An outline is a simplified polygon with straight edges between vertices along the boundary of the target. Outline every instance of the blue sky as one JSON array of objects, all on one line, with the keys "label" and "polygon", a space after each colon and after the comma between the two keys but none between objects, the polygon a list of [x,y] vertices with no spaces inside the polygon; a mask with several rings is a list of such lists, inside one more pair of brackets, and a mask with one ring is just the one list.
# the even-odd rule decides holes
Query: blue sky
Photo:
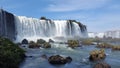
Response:
[{"label": "blue sky", "polygon": [[4,9],[10,12],[20,16],[25,16],[30,17],[41,18],[39,17],[44,16],[51,19],[74,19],[78,21],[79,21],[87,26],[89,32],[102,32],[110,30],[119,30],[120,26],[120,0],[0,0],[0,6]]}]

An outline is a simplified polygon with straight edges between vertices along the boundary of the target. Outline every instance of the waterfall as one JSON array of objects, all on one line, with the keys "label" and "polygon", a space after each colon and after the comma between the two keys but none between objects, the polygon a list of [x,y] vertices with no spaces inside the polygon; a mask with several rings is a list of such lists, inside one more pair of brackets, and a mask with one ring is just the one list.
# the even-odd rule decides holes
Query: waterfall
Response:
[{"label": "waterfall", "polygon": [[85,28],[85,27],[84,25],[80,25],[84,27],[80,27],[78,23],[74,21],[73,22],[66,20],[42,20],[34,18],[28,18],[24,16],[15,16],[15,20],[17,28],[17,39],[21,40],[25,38],[32,40],[33,39],[35,40],[41,38],[46,38],[61,37],[76,37],[74,36],[81,37],[87,37],[86,30],[82,30],[84,31],[80,30]]},{"label": "waterfall", "polygon": [[26,39],[31,40],[36,40],[41,38],[48,39],[48,38],[61,37],[67,38],[68,37],[74,37],[72,38],[77,37],[83,38],[87,37],[87,30],[85,25],[81,24],[81,23],[74,20],[55,20],[45,19],[29,18],[25,16],[17,16],[7,12],[3,10],[0,10],[0,36],[4,36],[8,38],[13,40],[14,39],[18,41],[21,41],[26,38]]}]

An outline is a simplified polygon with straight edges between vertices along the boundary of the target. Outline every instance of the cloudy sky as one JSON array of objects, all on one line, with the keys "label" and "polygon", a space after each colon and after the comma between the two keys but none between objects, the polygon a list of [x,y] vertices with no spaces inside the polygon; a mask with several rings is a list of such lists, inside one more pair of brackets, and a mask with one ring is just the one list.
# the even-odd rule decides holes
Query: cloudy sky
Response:
[{"label": "cloudy sky", "polygon": [[22,16],[32,17],[39,18],[42,16],[44,16],[51,19],[74,19],[78,21],[79,21],[87,26],[89,32],[102,32],[110,30],[119,30],[120,28],[120,0],[0,0],[0,7],[1,7],[7,11],[8,11],[17,15]]}]

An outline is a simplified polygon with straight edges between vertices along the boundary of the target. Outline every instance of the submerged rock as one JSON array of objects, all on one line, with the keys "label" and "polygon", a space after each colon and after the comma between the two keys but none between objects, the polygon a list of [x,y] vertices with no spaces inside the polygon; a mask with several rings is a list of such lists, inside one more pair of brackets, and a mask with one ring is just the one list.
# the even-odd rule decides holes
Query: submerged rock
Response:
[{"label": "submerged rock", "polygon": [[28,44],[28,40],[27,39],[23,39],[21,43],[24,44]]},{"label": "submerged rock", "polygon": [[104,51],[104,49],[100,49],[102,50],[94,50],[90,52],[89,60],[92,61],[96,61],[105,59],[106,55]]},{"label": "submerged rock", "polygon": [[42,58],[47,59],[47,55],[45,54],[41,55]]},{"label": "submerged rock", "polygon": [[112,67],[108,64],[104,62],[99,63],[95,64],[94,68],[110,68]]},{"label": "submerged rock", "polygon": [[57,65],[62,64],[70,63],[72,60],[72,58],[70,57],[66,57],[66,58],[59,55],[53,55],[55,56],[50,56],[48,60],[50,64],[59,64]]}]

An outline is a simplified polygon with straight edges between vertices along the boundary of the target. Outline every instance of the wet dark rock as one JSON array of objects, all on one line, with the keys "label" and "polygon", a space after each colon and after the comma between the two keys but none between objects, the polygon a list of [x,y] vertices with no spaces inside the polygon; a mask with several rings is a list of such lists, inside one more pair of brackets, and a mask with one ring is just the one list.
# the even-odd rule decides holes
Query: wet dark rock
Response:
[{"label": "wet dark rock", "polygon": [[51,48],[51,44],[47,42],[43,44],[42,48]]},{"label": "wet dark rock", "polygon": [[27,39],[23,39],[22,42],[22,44],[28,44],[28,40]]},{"label": "wet dark rock", "polygon": [[108,64],[104,62],[100,62],[100,63],[95,64],[94,68],[110,68],[112,67]]},{"label": "wet dark rock", "polygon": [[72,59],[71,57],[63,57],[59,55],[53,55],[55,56],[50,56],[48,60],[50,64],[54,64],[53,65],[57,64],[57,65],[69,63],[73,60]]},{"label": "wet dark rock", "polygon": [[42,39],[38,39],[37,42],[37,44],[42,44],[46,43],[46,41]]},{"label": "wet dark rock", "polygon": [[41,17],[40,20],[46,20],[46,17]]},{"label": "wet dark rock", "polygon": [[41,47],[41,45],[34,42],[35,41],[30,41],[29,44],[29,48],[37,48]]},{"label": "wet dark rock", "polygon": [[67,62],[70,63],[72,60],[72,58],[68,56],[69,57],[66,57]]}]

